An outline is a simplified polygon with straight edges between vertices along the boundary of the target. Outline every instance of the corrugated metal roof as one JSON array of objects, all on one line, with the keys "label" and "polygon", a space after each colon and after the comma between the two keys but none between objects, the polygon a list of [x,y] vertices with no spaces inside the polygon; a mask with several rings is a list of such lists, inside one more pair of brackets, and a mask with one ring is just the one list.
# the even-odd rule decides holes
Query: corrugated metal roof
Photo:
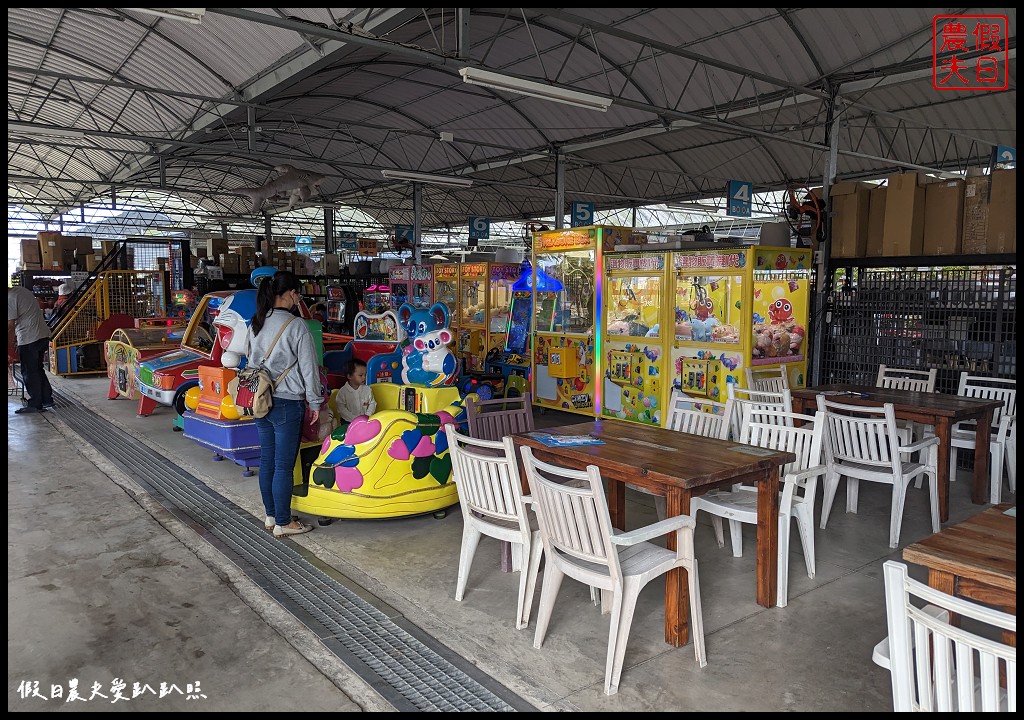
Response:
[{"label": "corrugated metal roof", "polygon": [[[9,131],[9,202],[45,197],[41,212],[52,214],[92,197],[96,183],[142,189],[160,184],[156,153],[163,157],[168,188],[194,195],[204,207],[245,214],[249,203],[236,190],[269,180],[273,166],[286,163],[328,175],[321,199],[360,203],[384,221],[406,220],[412,193],[379,175],[387,167],[477,178],[468,190],[423,186],[426,224],[462,224],[469,213],[511,218],[551,212],[557,152],[566,154],[566,196],[591,197],[600,209],[708,195],[732,177],[752,180],[758,187],[778,187],[822,172],[828,126],[821,95],[829,82],[847,84],[876,76],[882,87],[864,87],[841,97],[840,176],[885,174],[901,167],[964,164],[985,155],[993,143],[1016,145],[1015,9],[1006,10],[1011,28],[1010,92],[943,93],[933,90],[927,70],[931,51],[932,9],[635,8],[526,10],[471,9],[469,57],[459,61],[453,9],[386,8],[208,9],[200,25],[110,8],[8,9],[9,121],[83,130],[86,140]],[[462,83],[457,70],[469,64],[615,99],[606,113]],[[250,147],[249,111],[259,129]],[[453,142],[440,141],[440,132],[454,133]]]}]

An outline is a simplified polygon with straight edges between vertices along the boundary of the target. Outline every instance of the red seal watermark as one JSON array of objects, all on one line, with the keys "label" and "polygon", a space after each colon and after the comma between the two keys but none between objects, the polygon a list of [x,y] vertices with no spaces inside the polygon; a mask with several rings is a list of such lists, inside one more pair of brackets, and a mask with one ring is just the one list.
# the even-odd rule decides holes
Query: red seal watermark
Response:
[{"label": "red seal watermark", "polygon": [[1008,34],[1008,17],[1004,15],[936,15],[933,19],[932,55],[933,65],[933,88],[942,91],[1005,90],[1009,87],[1008,63],[1009,59]]}]

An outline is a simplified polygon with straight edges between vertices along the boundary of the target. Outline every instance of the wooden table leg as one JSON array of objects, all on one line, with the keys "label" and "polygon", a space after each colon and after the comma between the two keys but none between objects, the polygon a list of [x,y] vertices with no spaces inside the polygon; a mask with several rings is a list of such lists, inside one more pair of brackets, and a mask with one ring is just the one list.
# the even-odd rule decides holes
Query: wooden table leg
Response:
[{"label": "wooden table leg", "polygon": [[779,522],[779,466],[773,466],[757,483],[757,530],[756,599],[758,604],[765,607],[775,607],[777,603],[778,582]]},{"label": "wooden table leg", "polygon": [[[686,570],[682,568],[675,568],[665,574],[665,642],[674,647],[685,646],[689,640],[689,628],[690,602]],[[669,490],[666,499],[666,518],[690,513],[690,491],[679,488]],[[674,532],[666,535],[666,547],[674,552],[677,548],[676,537]]]},{"label": "wooden table leg", "polygon": [[949,518],[950,459],[951,449],[951,425],[948,417],[935,417],[935,433],[940,442],[937,448],[937,475],[939,516],[940,522],[947,522]]},{"label": "wooden table leg", "polygon": [[990,496],[989,487],[990,482],[989,459],[993,410],[988,410],[977,419],[976,442],[974,461],[974,471],[971,497],[973,504],[982,504],[987,503]]},{"label": "wooden table leg", "polygon": [[620,530],[626,530],[625,519],[625,483],[617,481],[609,480],[607,497],[611,522],[613,527]]}]

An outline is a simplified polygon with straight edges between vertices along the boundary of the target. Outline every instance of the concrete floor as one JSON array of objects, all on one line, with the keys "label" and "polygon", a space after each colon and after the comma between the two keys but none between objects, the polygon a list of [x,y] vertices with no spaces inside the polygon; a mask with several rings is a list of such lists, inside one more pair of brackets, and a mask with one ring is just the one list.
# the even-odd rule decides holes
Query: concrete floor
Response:
[{"label": "concrete floor", "polygon": [[[739,559],[717,546],[706,517],[700,519],[697,548],[709,665],[699,669],[691,645],[674,649],[663,642],[663,584],[655,580],[641,593],[617,696],[602,694],[608,622],[589,601],[588,589],[568,579],[563,584],[543,649],[532,648],[536,609],[528,630],[514,630],[517,574],[500,572],[499,543],[486,538],[481,541],[464,601],[453,601],[463,520],[457,506],[441,521],[428,516],[384,521],[341,520],[292,540],[539,709],[570,711],[889,711],[891,706],[889,675],[871,662],[871,649],[886,633],[881,563],[901,556],[887,547],[890,495],[887,487],[862,483],[859,514],[843,513],[841,489],[827,530],[816,529],[817,574],[807,578],[797,537],[792,538],[789,607],[766,609],[754,603],[754,527],[744,526],[745,554]],[[18,694],[22,681],[37,681],[42,695],[76,677],[87,698],[95,681],[108,696],[113,678],[124,678],[129,698],[133,683],[199,683],[206,698],[148,697],[101,706],[145,710],[384,711],[391,708],[303,627],[190,527],[180,522],[60,421],[60,412],[16,417],[14,399],[9,401],[8,569],[9,599],[9,710],[99,709],[89,703],[64,704]],[[136,418],[134,402],[106,400],[106,378],[53,379],[55,391],[89,407],[190,472],[255,517],[263,517],[256,481],[229,462],[212,463],[210,452],[171,430],[171,410],[163,408],[148,418]],[[903,524],[901,548],[930,534],[926,491],[910,489]],[[951,487],[951,523],[986,508],[971,504],[966,474]],[[627,514],[631,527],[655,520],[652,497],[629,493]],[[579,415],[538,414],[538,427],[581,421]]]}]

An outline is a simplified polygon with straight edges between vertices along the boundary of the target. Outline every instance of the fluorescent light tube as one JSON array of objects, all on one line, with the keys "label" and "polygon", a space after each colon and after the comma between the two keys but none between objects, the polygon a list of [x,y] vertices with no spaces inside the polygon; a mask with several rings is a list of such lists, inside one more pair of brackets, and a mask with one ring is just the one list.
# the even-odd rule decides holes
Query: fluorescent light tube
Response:
[{"label": "fluorescent light tube", "polygon": [[195,24],[200,24],[203,16],[206,12],[206,8],[124,8],[127,10],[174,20]]},{"label": "fluorescent light tube", "polygon": [[472,179],[453,176],[437,175],[422,173],[388,169],[381,169],[382,176],[389,179],[416,182],[463,187],[468,187],[472,185],[473,181]]},{"label": "fluorescent light tube", "polygon": [[8,123],[8,132],[70,138],[84,138],[85,134],[83,131],[74,129],[66,129],[54,127],[38,126],[30,124],[20,123]]},{"label": "fluorescent light tube", "polygon": [[503,91],[521,94],[584,108],[606,112],[613,102],[611,98],[579,92],[543,83],[531,81],[488,71],[473,67],[465,67],[459,71],[466,83]]}]

